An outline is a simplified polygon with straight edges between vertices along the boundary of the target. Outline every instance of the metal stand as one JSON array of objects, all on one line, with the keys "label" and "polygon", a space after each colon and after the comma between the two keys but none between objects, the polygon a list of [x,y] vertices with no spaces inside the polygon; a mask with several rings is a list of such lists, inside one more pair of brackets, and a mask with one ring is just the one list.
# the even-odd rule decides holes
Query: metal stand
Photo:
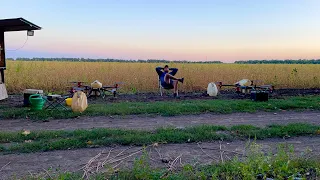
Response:
[{"label": "metal stand", "polygon": [[91,88],[89,91],[88,95],[88,99],[90,97],[92,97],[92,93],[94,93],[94,96],[97,97],[99,93],[99,97],[100,95],[103,99],[105,96],[105,95],[102,88]]},{"label": "metal stand", "polygon": [[69,110],[68,109],[67,107],[63,105],[64,102],[67,97],[63,97],[60,95],[54,95],[50,96],[47,96],[44,98],[46,101],[48,105],[47,106],[45,109],[49,109],[51,110],[58,109],[60,107],[65,110]]}]

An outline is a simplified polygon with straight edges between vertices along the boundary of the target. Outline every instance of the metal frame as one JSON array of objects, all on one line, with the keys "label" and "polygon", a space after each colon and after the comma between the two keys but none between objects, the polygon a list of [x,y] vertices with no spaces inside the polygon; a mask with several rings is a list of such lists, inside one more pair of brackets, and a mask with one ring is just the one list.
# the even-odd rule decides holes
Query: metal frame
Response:
[{"label": "metal frame", "polygon": [[[166,90],[170,90],[172,89],[167,89],[162,86],[161,83],[160,77],[158,75],[158,85],[160,93],[160,96],[163,96],[163,89]],[[178,97],[178,93],[177,91],[177,95]]]},{"label": "metal frame", "polygon": [[103,99],[105,97],[104,93],[102,89],[103,88],[90,88],[87,94],[87,98],[94,96],[92,95],[93,91],[94,93],[95,98],[96,97],[98,96],[97,93],[98,91],[100,97],[101,96]]},{"label": "metal frame", "polygon": [[237,84],[223,84],[222,82],[218,82],[216,83],[220,90],[223,86],[231,87],[235,87],[236,93],[241,94],[246,94],[250,93],[251,90],[258,90],[269,91],[267,92],[272,93],[274,90],[274,86],[272,85],[262,85],[258,86],[253,82],[255,81],[251,81],[251,85],[247,86],[241,86]]},{"label": "metal frame", "polygon": [[65,106],[63,104],[66,98],[68,98],[68,96],[54,97],[53,96],[51,100],[47,97],[49,96],[45,96],[44,99],[45,99],[47,104],[48,104],[45,108],[46,110],[50,110],[59,109],[59,107],[62,107],[62,109],[67,110],[69,109]]},{"label": "metal frame", "polygon": [[[116,97],[118,89],[120,88],[118,85],[122,83],[115,83],[115,85],[111,86],[104,86],[100,88],[92,88],[92,87],[87,85],[83,85],[83,83],[88,83],[86,82],[68,82],[71,83],[76,84],[76,86],[70,88],[72,89],[69,91],[70,95],[71,98],[76,91],[81,91],[85,93],[87,97],[88,98],[94,96],[96,97],[98,92],[100,97],[105,98],[107,94],[105,93],[108,92],[112,93],[113,97]],[[92,95],[93,91],[96,94]]]},{"label": "metal frame", "polygon": [[[93,96],[97,97],[95,96],[97,96],[97,92],[99,92],[100,95],[98,96],[100,96],[104,99],[106,96],[107,95],[106,92],[108,92],[112,93],[113,97],[116,97],[118,88],[120,87],[116,86],[104,86],[101,88],[90,88],[88,93],[87,96],[88,98]],[[95,92],[95,94],[93,95],[92,96],[92,92]]]},{"label": "metal frame", "polygon": [[158,85],[160,93],[160,96],[164,96],[163,95],[162,89],[164,89],[161,84],[161,81],[159,75],[158,78]]}]

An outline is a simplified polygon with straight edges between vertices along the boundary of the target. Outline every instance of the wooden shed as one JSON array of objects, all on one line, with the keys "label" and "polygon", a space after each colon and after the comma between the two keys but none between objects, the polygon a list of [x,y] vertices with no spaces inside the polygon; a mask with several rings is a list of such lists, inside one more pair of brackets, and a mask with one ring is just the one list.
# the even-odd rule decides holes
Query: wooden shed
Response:
[{"label": "wooden shed", "polygon": [[27,36],[33,36],[34,30],[39,30],[42,28],[22,18],[15,18],[13,19],[0,19],[0,75],[0,100],[4,99],[8,97],[7,92],[5,86],[5,74],[4,72],[6,68],[5,48],[5,32],[22,31],[27,31]]}]

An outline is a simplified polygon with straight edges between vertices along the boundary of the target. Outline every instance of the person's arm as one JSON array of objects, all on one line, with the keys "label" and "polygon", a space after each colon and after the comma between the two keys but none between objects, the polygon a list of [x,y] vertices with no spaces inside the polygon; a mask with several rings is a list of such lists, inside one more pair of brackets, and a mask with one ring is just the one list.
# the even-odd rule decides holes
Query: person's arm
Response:
[{"label": "person's arm", "polygon": [[162,70],[164,69],[161,67],[156,67],[156,71],[159,76],[163,73]]},{"label": "person's arm", "polygon": [[175,76],[175,75],[178,71],[178,69],[176,68],[170,68],[168,69],[172,71],[169,73],[173,76]]}]

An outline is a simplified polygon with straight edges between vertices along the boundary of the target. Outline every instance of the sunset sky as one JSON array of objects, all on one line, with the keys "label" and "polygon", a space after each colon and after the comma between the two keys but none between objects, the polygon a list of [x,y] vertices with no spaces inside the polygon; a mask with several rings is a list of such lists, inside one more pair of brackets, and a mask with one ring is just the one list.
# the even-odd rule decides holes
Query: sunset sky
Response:
[{"label": "sunset sky", "polygon": [[230,62],[237,60],[260,59],[320,59],[320,0],[314,0],[90,0],[11,0],[1,2],[1,8],[0,19],[22,17],[42,27],[42,31],[36,31],[34,37],[29,37],[25,46],[17,51],[11,51],[22,46],[27,38],[25,32],[6,33],[6,39],[7,57],[73,57],[96,58],[143,59],[188,60],[196,61],[215,60]]}]

